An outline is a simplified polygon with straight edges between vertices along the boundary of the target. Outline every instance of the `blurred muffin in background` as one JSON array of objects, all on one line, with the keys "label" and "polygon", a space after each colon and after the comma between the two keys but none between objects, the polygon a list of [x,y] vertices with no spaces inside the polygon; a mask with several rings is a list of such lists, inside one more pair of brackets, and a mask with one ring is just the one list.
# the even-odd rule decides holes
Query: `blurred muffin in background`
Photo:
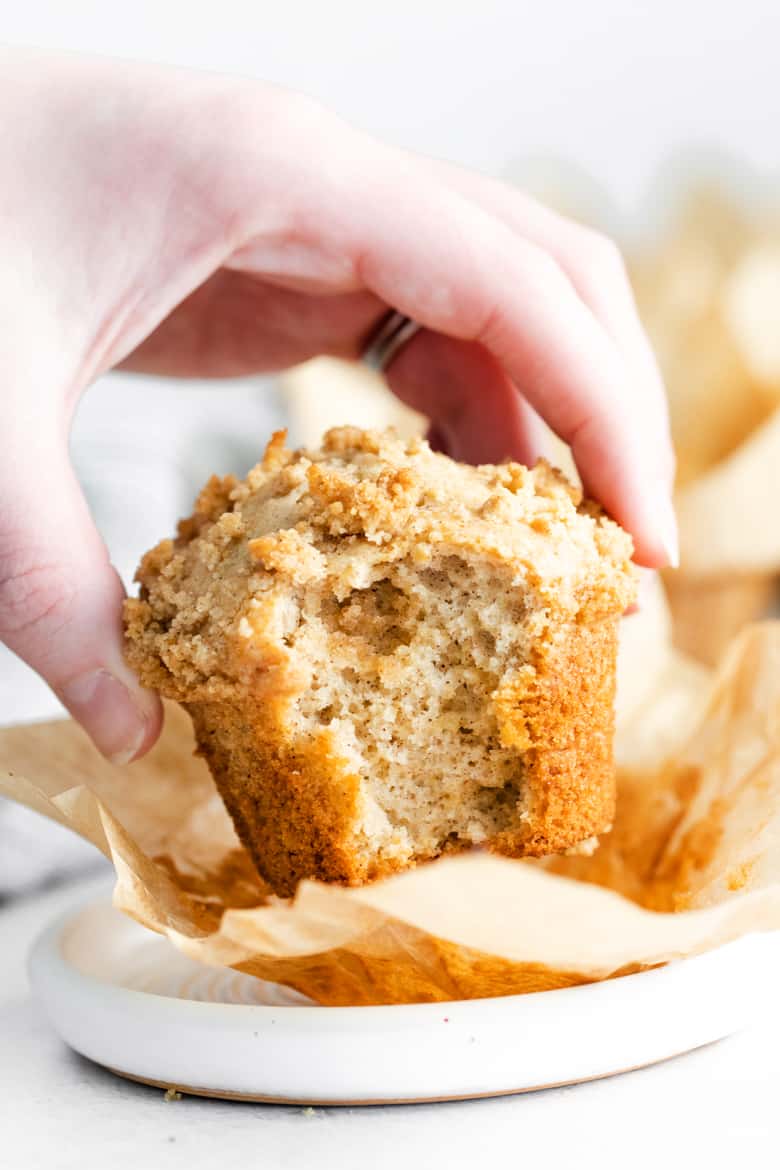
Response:
[{"label": "blurred muffin in background", "polygon": [[665,574],[676,644],[702,661],[714,665],[735,633],[744,625],[772,610],[780,571],[780,530],[774,518],[774,501],[778,498],[780,455],[780,214],[751,215],[714,187],[693,189],[662,242],[633,255],[631,273],[639,308],[659,360],[668,389],[671,424],[678,456],[677,507],[681,530],[681,570]]},{"label": "blurred muffin in background", "polygon": [[662,244],[634,254],[629,267],[639,308],[663,372],[669,395],[670,416],[678,454],[678,487],[682,488],[730,454],[780,405],[780,229],[774,239],[770,225],[753,223],[736,206],[715,190],[703,188],[691,194]]},{"label": "blurred muffin in background", "polygon": [[382,430],[392,426],[402,439],[424,434],[428,425],[425,418],[405,405],[390,392],[383,378],[363,364],[330,357],[317,357],[292,369],[282,376],[280,382],[288,414],[290,439],[294,445],[315,447],[326,430],[347,423],[366,430]]}]

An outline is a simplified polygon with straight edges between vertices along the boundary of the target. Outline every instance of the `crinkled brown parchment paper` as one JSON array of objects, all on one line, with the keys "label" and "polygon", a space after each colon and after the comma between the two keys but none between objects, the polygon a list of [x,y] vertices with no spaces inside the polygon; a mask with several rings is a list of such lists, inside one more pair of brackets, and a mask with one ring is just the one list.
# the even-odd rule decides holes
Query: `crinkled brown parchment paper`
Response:
[{"label": "crinkled brown parchment paper", "polygon": [[659,629],[668,620],[651,599],[641,617],[627,621],[619,733],[620,793],[616,825],[591,858],[570,857],[536,865],[477,853],[438,861],[372,886],[354,890],[304,882],[293,902],[269,896],[238,843],[204,765],[193,757],[188,721],[177,708],[169,708],[163,740],[144,761],[118,769],[103,762],[77,727],[66,720],[0,731],[0,792],[66,825],[99,847],[116,866],[115,904],[197,960],[232,967],[290,985],[325,1004],[367,1004],[442,1000],[533,991],[600,979],[706,950],[748,932],[780,928],[780,622],[753,627],[735,644],[715,679],[659,646]]}]

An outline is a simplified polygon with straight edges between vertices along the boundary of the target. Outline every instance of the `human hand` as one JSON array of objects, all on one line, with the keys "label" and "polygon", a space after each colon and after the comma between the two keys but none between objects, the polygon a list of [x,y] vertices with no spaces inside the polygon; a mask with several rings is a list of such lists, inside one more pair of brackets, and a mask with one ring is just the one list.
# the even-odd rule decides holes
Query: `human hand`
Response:
[{"label": "human hand", "polygon": [[532,406],[571,447],[586,489],[634,536],[639,563],[657,567],[674,559],[676,535],[670,495],[673,466],[662,387],[617,253],[612,244],[497,183],[383,146],[302,96],[245,80],[101,60],[0,50],[0,174],[0,338],[4,451],[0,469],[0,638],[43,676],[107,755],[124,763],[148,750],[160,730],[159,700],[140,686],[122,659],[121,590],[68,461],[67,438],[73,408],[85,386],[113,366],[184,376],[233,376],[285,367],[321,352],[355,358],[389,306],[425,326],[394,360],[387,375],[394,392],[428,416],[453,457],[474,462],[534,459]]}]

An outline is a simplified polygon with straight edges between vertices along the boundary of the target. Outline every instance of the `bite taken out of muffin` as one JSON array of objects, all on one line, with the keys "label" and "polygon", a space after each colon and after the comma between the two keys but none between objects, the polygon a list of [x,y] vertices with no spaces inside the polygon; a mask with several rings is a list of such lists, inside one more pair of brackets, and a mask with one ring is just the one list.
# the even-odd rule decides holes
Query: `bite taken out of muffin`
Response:
[{"label": "bite taken out of muffin", "polygon": [[141,596],[125,603],[127,656],[145,684],[182,703],[192,717],[197,740],[240,836],[261,874],[280,895],[290,894],[303,877],[358,885],[438,855],[479,845],[517,858],[585,848],[611,825],[615,796],[612,743],[618,621],[636,594],[630,538],[547,464],[468,467],[431,451],[426,442],[346,427],[328,431],[319,450],[290,451],[279,433],[244,481],[211,479],[175,539],[164,540],[144,557],[138,572]]}]

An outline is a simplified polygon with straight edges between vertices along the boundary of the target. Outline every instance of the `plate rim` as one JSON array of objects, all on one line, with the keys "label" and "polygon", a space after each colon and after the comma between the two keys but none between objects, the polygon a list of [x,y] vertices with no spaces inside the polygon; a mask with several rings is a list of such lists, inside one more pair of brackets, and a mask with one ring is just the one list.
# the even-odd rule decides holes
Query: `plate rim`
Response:
[{"label": "plate rim", "polygon": [[[760,939],[765,932],[755,932],[696,955],[676,959],[632,973],[554,989],[463,999],[394,1004],[339,1005],[311,1004],[282,1004],[224,1003],[178,997],[126,986],[84,971],[66,958],[62,950],[63,935],[67,927],[89,911],[98,908],[111,909],[119,916],[160,940],[165,940],[166,936],[145,926],[122,911],[104,895],[91,898],[59,914],[37,934],[28,951],[27,970],[30,982],[37,994],[41,969],[55,966],[68,983],[99,988],[101,994],[133,999],[147,1004],[151,999],[166,1006],[167,1011],[217,1013],[228,1019],[235,1018],[238,1009],[242,1015],[249,1011],[261,1018],[284,1012],[284,1020],[313,1021],[313,1013],[327,1013],[327,1018],[342,1025],[368,1019],[381,1023],[382,1017],[397,1021],[398,1013],[425,1018],[439,1014],[444,1010],[465,1007],[488,1014],[501,1011],[511,1004],[532,1002],[539,997],[558,996],[557,1002],[605,994],[616,984],[636,986],[641,980],[645,984],[675,977],[673,973],[703,965],[724,950]],[[217,970],[237,970],[226,966],[211,968]]]},{"label": "plate rim", "polygon": [[[126,959],[132,971],[133,945],[156,934],[122,913],[105,895],[83,900],[57,916],[35,939],[27,959],[31,985],[56,1034],[82,1057],[121,1077],[194,1096],[292,1106],[340,1107],[468,1100],[516,1094],[597,1080],[663,1062],[715,1042],[745,1026],[746,1004],[728,991],[746,963],[756,962],[750,948],[763,940],[756,934],[694,957],[613,979],[557,989],[558,999],[550,991],[412,1004],[338,1006],[227,1002],[185,998],[123,984]],[[92,911],[98,912],[80,941],[87,953],[100,954],[102,912],[117,932],[116,973],[93,974],[79,968],[80,952],[65,958],[66,930]],[[639,996],[647,1003],[674,1006],[660,1031],[645,1018],[632,1038]],[[722,1008],[701,1001],[700,987],[709,980],[727,992]],[[594,1020],[622,1020],[620,1027],[607,1026],[605,1046],[594,1045]],[[410,1041],[429,1053],[409,1069]],[[378,1066],[374,1055],[389,1043],[386,1056]],[[174,946],[159,934],[160,947]]]}]

